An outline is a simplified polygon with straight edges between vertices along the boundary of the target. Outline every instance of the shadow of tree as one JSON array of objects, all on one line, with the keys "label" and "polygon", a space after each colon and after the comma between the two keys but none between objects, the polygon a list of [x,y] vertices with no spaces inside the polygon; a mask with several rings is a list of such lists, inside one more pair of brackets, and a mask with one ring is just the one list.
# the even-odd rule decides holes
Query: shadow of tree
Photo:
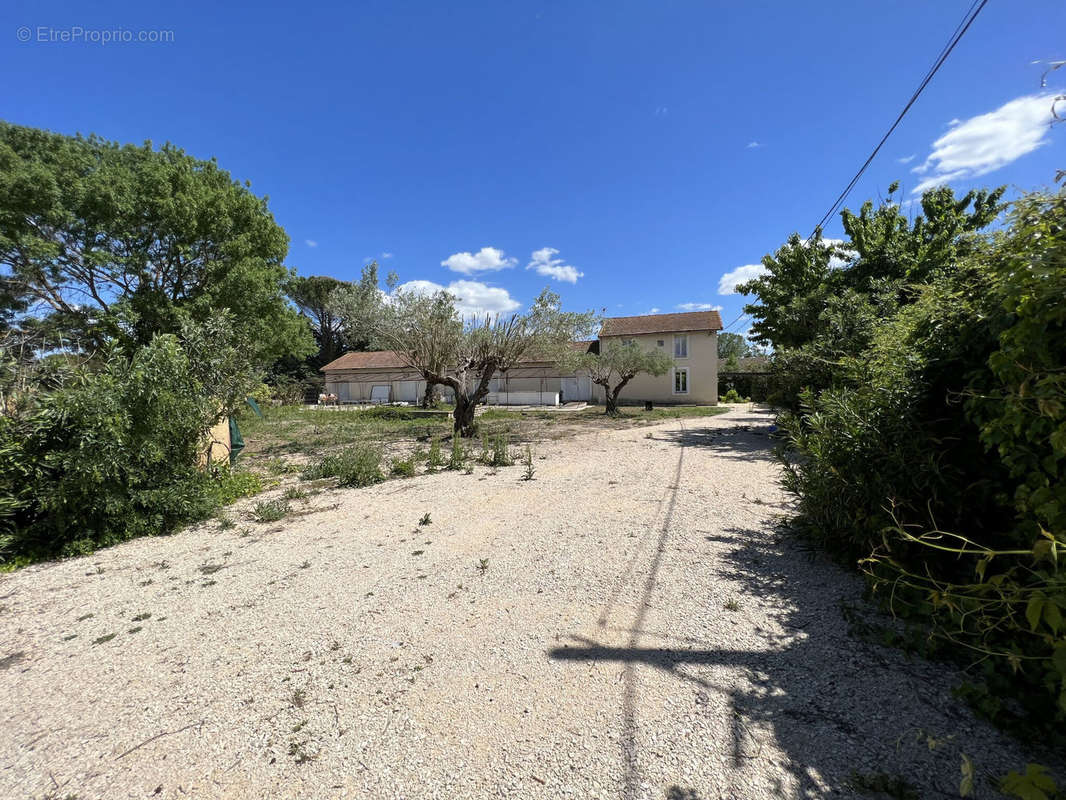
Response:
[{"label": "shadow of tree", "polygon": [[[867,796],[853,776],[890,776],[922,798],[958,798],[962,752],[980,767],[975,797],[996,797],[993,778],[1032,759],[1017,743],[979,720],[951,693],[960,676],[956,671],[854,638],[841,612],[842,604],[860,600],[862,581],[790,536],[785,529],[727,526],[712,531],[672,531],[674,511],[687,447],[706,447],[727,458],[771,459],[772,439],[750,429],[683,430],[669,436],[679,448],[676,472],[647,536],[652,548],[634,620],[624,627],[606,625],[620,590],[616,586],[598,620],[601,631],[626,633],[624,646],[608,646],[587,636],[569,636],[569,642],[548,652],[552,660],[619,664],[623,666],[621,752],[624,775],[622,797],[631,800],[642,797],[642,758],[637,746],[638,667],[652,668],[677,681],[676,693],[691,692],[697,705],[714,695],[724,696],[731,711],[732,766],[738,770],[755,762],[769,774],[777,797]],[[712,646],[711,640],[723,641],[722,630],[703,635],[684,626],[649,625],[647,617],[671,536],[682,536],[716,564],[718,576],[738,589],[742,606],[752,610],[745,624],[754,625],[762,648]],[[720,788],[670,785],[659,790],[670,800],[695,800],[701,796],[732,797]],[[768,743],[786,757],[769,759],[762,752]],[[628,583],[637,572],[631,561],[620,580]],[[722,612],[707,605],[700,619],[713,619]]]}]

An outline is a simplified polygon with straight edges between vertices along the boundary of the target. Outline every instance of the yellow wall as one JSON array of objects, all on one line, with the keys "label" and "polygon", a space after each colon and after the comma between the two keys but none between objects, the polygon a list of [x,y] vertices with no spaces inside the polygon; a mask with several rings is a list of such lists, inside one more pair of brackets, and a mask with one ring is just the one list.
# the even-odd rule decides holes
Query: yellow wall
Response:
[{"label": "yellow wall", "polygon": [[[717,334],[713,332],[688,332],[688,357],[674,359],[676,368],[688,368],[688,394],[674,394],[674,369],[661,376],[641,374],[634,377],[620,393],[619,403],[641,403],[648,400],[659,403],[713,405],[718,402],[718,379]],[[679,334],[665,333],[601,338],[601,342],[632,340],[644,350],[662,350],[672,357],[674,352],[674,337]],[[602,390],[598,387],[597,398],[602,402],[603,395]],[[662,347],[657,346],[659,341],[664,342]]]},{"label": "yellow wall", "polygon": [[231,446],[229,423],[228,417],[223,419],[210,429],[205,438],[204,445],[201,455],[201,465],[228,465]]}]

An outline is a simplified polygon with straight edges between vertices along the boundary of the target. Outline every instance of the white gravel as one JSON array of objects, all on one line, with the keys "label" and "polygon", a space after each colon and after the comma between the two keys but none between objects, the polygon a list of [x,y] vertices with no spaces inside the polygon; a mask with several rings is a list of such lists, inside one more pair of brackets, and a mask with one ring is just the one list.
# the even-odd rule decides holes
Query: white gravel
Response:
[{"label": "white gravel", "polygon": [[[761,413],[735,409],[723,416],[578,436],[538,447],[534,481],[521,480],[523,467],[441,474],[314,496],[304,516],[224,531],[211,524],[170,537],[138,540],[84,558],[26,568],[0,581],[0,797],[159,798],[509,797],[736,798],[857,796],[847,783],[853,772],[901,775],[925,798],[957,797],[961,751],[992,774],[1023,765],[1030,754],[973,717],[950,693],[955,673],[849,637],[839,605],[859,598],[861,581],[774,531],[773,520],[787,511]],[[949,741],[931,751],[919,730]],[[977,797],[995,796],[982,784]]]}]

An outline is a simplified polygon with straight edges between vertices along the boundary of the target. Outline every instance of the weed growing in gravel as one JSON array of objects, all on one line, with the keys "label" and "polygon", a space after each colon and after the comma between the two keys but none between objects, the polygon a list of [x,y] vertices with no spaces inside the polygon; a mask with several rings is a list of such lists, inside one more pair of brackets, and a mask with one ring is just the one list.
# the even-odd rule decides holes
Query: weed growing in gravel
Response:
[{"label": "weed growing in gravel", "polygon": [[294,708],[303,709],[307,700],[307,692],[303,689],[295,689],[290,696],[290,703]]},{"label": "weed growing in gravel", "polygon": [[287,502],[281,499],[270,501],[262,501],[255,504],[252,511],[252,515],[255,520],[262,523],[279,521],[285,517],[289,512],[290,508]]},{"label": "weed growing in gravel", "polygon": [[506,437],[502,434],[498,434],[490,439],[484,438],[482,442],[483,448],[479,460],[490,467],[512,466],[514,462],[513,456],[509,451]]},{"label": "weed growing in gravel", "polygon": [[93,643],[95,645],[103,644],[108,642],[112,640],[116,637],[117,633],[111,633],[102,636],[94,640]]},{"label": "weed growing in gravel", "polygon": [[482,576],[487,572],[489,565],[489,558],[481,558],[477,564],[477,568]]},{"label": "weed growing in gravel", "polygon": [[452,441],[452,446],[449,460],[446,468],[450,470],[462,470],[465,464],[466,454],[459,436],[453,436]]},{"label": "weed growing in gravel", "polygon": [[416,473],[414,458],[396,460],[392,462],[390,470],[391,474],[398,477],[413,477]]},{"label": "weed growing in gravel", "polygon": [[341,486],[350,487],[363,487],[379,482],[384,479],[381,469],[382,453],[376,446],[365,444],[358,444],[333,454],[326,455],[302,473],[304,479],[336,478]]},{"label": "weed growing in gravel", "polygon": [[724,607],[726,610],[735,612],[740,610],[740,604],[734,597],[724,603]]},{"label": "weed growing in gravel", "polygon": [[236,526],[236,522],[229,516],[225,514],[220,514],[217,519],[218,527],[220,531],[230,530]]},{"label": "weed growing in gravel", "polygon": [[530,481],[534,479],[535,469],[533,463],[533,457],[531,445],[527,445],[525,455],[525,470],[523,480]]},{"label": "weed growing in gravel", "polygon": [[263,465],[268,472],[273,475],[280,475],[296,473],[300,471],[300,468],[294,464],[287,463],[282,458],[275,458],[268,461]]},{"label": "weed growing in gravel", "polygon": [[420,519],[418,523],[419,526],[427,526],[433,523],[429,512],[426,512]]},{"label": "weed growing in gravel", "polygon": [[314,760],[315,756],[304,749],[304,747],[307,743],[306,741],[302,742],[292,741],[289,746],[289,754],[293,757],[295,764],[301,764],[310,762]]},{"label": "weed growing in gravel", "polygon": [[302,500],[308,498],[308,493],[299,487],[294,486],[286,489],[283,495],[284,498],[288,500]]},{"label": "weed growing in gravel", "polygon": [[427,470],[434,471],[443,465],[443,458],[441,453],[440,440],[435,435],[431,440],[429,451],[427,457]]},{"label": "weed growing in gravel", "polygon": [[144,612],[134,616],[131,621],[136,622],[141,622],[151,618],[152,614],[149,612]]}]

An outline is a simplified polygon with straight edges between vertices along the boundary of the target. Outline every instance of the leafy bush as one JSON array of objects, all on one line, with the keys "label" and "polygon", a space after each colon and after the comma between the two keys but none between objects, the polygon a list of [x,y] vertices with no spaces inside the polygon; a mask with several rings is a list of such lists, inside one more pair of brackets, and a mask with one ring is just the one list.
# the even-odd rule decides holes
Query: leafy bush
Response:
[{"label": "leafy bush", "polygon": [[[786,487],[798,497],[797,525],[828,547],[858,561],[898,614],[925,619],[946,651],[971,661],[976,653],[975,683],[962,689],[980,710],[1008,726],[1042,730],[1055,745],[1066,744],[1066,577],[1061,556],[1066,545],[1066,298],[1066,194],[1028,196],[1014,204],[1008,229],[994,239],[975,239],[969,232],[984,212],[964,221],[942,190],[922,200],[926,213],[910,227],[887,209],[847,219],[855,255],[852,265],[823,275],[824,285],[851,283],[852,319],[825,296],[849,297],[843,290],[804,289],[821,298],[822,315],[808,325],[817,332],[805,343],[796,338],[774,354],[806,382],[779,421],[789,443],[783,454]],[[793,318],[784,314],[776,324],[793,325]]]},{"label": "leafy bush", "polygon": [[259,522],[274,522],[283,519],[291,510],[289,504],[283,499],[278,499],[271,501],[265,501],[256,503],[252,510],[252,514],[255,520]]},{"label": "leafy bush", "polygon": [[352,487],[364,487],[382,481],[384,477],[381,467],[382,453],[377,447],[367,444],[357,444],[333,454],[326,455],[302,473],[303,479],[336,478],[341,486]]},{"label": "leafy bush", "polygon": [[217,505],[211,478],[195,467],[204,432],[215,412],[175,336],[158,336],[131,359],[113,351],[98,369],[79,368],[59,389],[41,394],[35,409],[22,419],[5,419],[0,427],[0,486],[15,487],[4,491],[0,520],[6,529],[0,541],[0,554],[69,555],[141,535],[168,532],[181,522],[208,517]]},{"label": "leafy bush", "polygon": [[750,398],[743,397],[737,392],[735,388],[730,388],[724,395],[720,396],[719,403],[734,404],[750,402]]},{"label": "leafy bush", "polygon": [[243,470],[224,467],[215,471],[212,476],[214,481],[211,487],[215,502],[220,506],[228,505],[243,497],[252,496],[259,493],[263,490],[262,480],[257,474]]}]

